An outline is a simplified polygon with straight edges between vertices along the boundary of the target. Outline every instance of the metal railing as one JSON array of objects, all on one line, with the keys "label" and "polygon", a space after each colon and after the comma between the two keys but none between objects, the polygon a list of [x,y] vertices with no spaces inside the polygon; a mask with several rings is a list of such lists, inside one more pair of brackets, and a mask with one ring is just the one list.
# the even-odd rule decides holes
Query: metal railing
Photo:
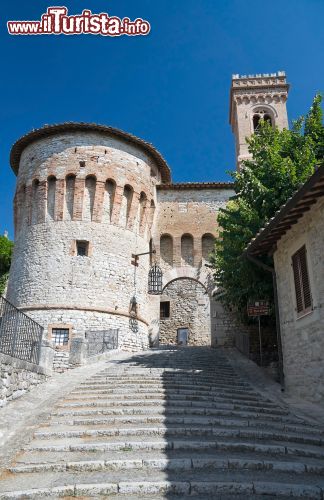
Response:
[{"label": "metal railing", "polygon": [[88,341],[87,353],[89,357],[97,355],[109,350],[116,349],[118,348],[118,339],[119,329],[107,329],[109,330],[86,331],[85,337]]},{"label": "metal railing", "polygon": [[41,342],[43,334],[43,327],[14,306],[3,297],[0,297],[0,352],[13,357],[36,364],[39,364]]}]

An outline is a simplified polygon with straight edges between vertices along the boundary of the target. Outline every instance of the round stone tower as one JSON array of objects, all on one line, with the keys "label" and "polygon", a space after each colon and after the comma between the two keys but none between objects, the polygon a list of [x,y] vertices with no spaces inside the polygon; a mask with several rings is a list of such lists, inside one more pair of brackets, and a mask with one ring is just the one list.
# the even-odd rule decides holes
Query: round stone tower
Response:
[{"label": "round stone tower", "polygon": [[[15,247],[7,294],[9,300],[45,327],[46,334],[51,339],[54,331],[59,341],[94,330],[119,329],[119,346],[126,348],[142,348],[148,345],[149,324],[151,320],[150,303],[147,294],[147,284],[150,261],[149,254],[139,258],[138,267],[131,264],[133,254],[149,252],[156,202],[156,185],[170,181],[170,171],[162,157],[152,146],[129,134],[110,127],[81,123],[65,123],[45,127],[31,132],[16,142],[11,151],[11,165],[17,176],[17,186],[15,198]],[[137,309],[135,329],[132,310]]]}]

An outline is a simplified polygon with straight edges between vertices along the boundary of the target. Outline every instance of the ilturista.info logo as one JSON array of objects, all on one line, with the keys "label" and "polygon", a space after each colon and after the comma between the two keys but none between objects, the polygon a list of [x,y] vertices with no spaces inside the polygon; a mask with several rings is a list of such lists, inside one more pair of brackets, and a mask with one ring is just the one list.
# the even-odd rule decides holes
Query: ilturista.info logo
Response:
[{"label": "ilturista.info logo", "polygon": [[107,36],[112,37],[125,35],[130,36],[144,36],[149,34],[151,29],[150,23],[142,18],[138,18],[132,21],[127,17],[121,18],[114,16],[110,16],[106,13],[95,14],[85,8],[80,15],[68,15],[68,9],[63,6],[53,6],[47,8],[47,12],[41,15],[41,19],[37,21],[31,20],[16,20],[7,22],[8,33],[11,35],[72,35],[87,34]]}]

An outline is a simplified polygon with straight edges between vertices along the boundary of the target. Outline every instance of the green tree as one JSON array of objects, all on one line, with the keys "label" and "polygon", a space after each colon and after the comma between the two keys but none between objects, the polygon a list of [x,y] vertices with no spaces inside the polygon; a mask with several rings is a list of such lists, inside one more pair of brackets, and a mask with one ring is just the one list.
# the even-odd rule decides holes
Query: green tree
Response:
[{"label": "green tree", "polygon": [[13,242],[8,239],[8,238],[4,236],[0,236],[0,295],[3,293],[6,285],[10,266],[13,249]]},{"label": "green tree", "polygon": [[323,121],[322,98],[322,94],[317,94],[314,99],[313,103],[307,116],[306,115],[304,131],[305,135],[311,137],[313,141],[315,149],[315,153],[319,163],[323,163],[324,155],[324,132]]},{"label": "green tree", "polygon": [[255,235],[296,190],[305,182],[314,171],[317,164],[323,161],[324,143],[324,133],[321,103],[321,96],[317,95],[307,116],[297,119],[290,130],[285,129],[281,131],[265,122],[261,122],[258,131],[248,139],[249,148],[252,158],[244,161],[240,172],[231,172],[236,194],[229,202],[225,209],[221,209],[218,216],[218,223],[220,227],[220,237],[216,242],[211,261],[214,267],[216,282],[225,292],[221,299],[225,304],[245,312],[247,301],[258,298],[273,300],[272,278],[270,274],[258,268],[242,257],[242,253],[249,242]]}]

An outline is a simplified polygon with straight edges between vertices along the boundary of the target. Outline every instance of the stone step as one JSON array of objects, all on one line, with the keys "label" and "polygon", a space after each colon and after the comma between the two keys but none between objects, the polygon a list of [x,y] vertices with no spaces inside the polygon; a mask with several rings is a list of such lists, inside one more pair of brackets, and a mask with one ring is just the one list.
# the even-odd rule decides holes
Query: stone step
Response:
[{"label": "stone step", "polygon": [[273,443],[269,442],[261,443],[251,442],[242,438],[238,439],[214,439],[214,437],[207,438],[202,436],[197,440],[191,438],[183,439],[164,439],[159,436],[151,436],[149,440],[139,440],[138,436],[128,436],[126,441],[122,436],[114,436],[114,441],[106,441],[102,435],[98,441],[94,435],[90,443],[90,435],[85,441],[81,439],[63,437],[57,438],[53,441],[42,439],[38,441],[36,439],[29,445],[24,448],[25,451],[47,451],[60,452],[71,451],[80,452],[103,451],[111,451],[154,450],[166,451],[171,450],[192,450],[203,452],[212,450],[238,452],[259,453],[275,455],[289,455],[320,459],[324,459],[324,451],[323,447],[291,443],[287,442],[281,443]]},{"label": "stone step", "polygon": [[184,470],[189,471],[197,469],[220,470],[241,470],[274,471],[301,474],[307,473],[324,475],[324,463],[313,463],[277,460],[273,458],[268,460],[224,457],[223,458],[213,457],[189,456],[180,458],[160,457],[141,458],[139,455],[137,458],[129,459],[108,459],[95,460],[91,459],[59,461],[53,462],[42,462],[17,465],[8,469],[13,473],[56,472],[63,472],[67,471],[80,472],[96,472],[106,470],[150,469],[155,470]]},{"label": "stone step", "polygon": [[[87,406],[83,408],[74,410],[79,406],[72,405],[71,409],[59,410],[51,413],[51,417],[68,417],[101,416],[105,415],[110,416],[142,415],[147,416],[172,416],[176,415],[189,416],[193,416],[197,415],[202,416],[215,416],[248,419],[262,419],[263,422],[276,423],[279,425],[289,424],[304,427],[304,421],[295,417],[290,417],[278,415],[271,415],[267,414],[266,416],[262,413],[255,413],[251,411],[245,411],[220,409],[190,406],[149,406],[119,407],[102,406],[96,405],[96,407]],[[322,435],[324,434],[323,430],[314,426],[310,427],[308,423],[307,431]],[[69,408],[69,406],[65,406],[62,408]]]},{"label": "stone step", "polygon": [[[230,380],[234,379],[237,380],[242,381],[239,375],[232,371],[222,372],[197,371],[193,373],[185,373],[181,372],[169,373],[155,373],[149,369],[142,372],[141,376],[128,372],[120,372],[120,373],[108,371],[103,373],[91,376],[87,381],[97,381],[102,382],[108,378],[112,380],[118,381],[121,379],[137,382],[143,380],[179,380],[187,381],[190,380],[205,380],[214,381],[219,379]],[[87,383],[86,381],[81,383]]]},{"label": "stone step", "polygon": [[78,388],[75,390],[71,391],[71,394],[96,393],[115,393],[132,392],[135,390],[141,392],[148,392],[148,393],[156,391],[173,393],[196,394],[194,393],[203,394],[217,394],[221,393],[228,394],[236,394],[263,400],[263,398],[251,390],[237,388],[234,386],[219,386],[215,384],[214,388],[210,389],[202,388],[199,385],[195,386],[189,386],[185,387],[180,385],[176,386],[175,385],[171,386],[153,385],[147,384],[149,385],[142,384],[143,387],[134,385],[132,386],[124,385],[120,387],[115,387],[105,384],[100,387],[90,388]]},{"label": "stone step", "polygon": [[158,390],[154,391],[140,390],[131,390],[133,391],[125,390],[123,391],[107,390],[106,391],[86,392],[86,391],[71,393],[66,396],[66,400],[103,399],[108,399],[116,400],[117,396],[120,400],[133,398],[135,395],[147,399],[158,397],[166,399],[182,399],[208,401],[235,401],[256,406],[261,406],[265,408],[278,408],[278,405],[268,402],[264,402],[260,399],[252,397],[248,395],[232,393],[224,393],[216,392],[213,394],[196,392],[192,393],[185,391],[168,391]]},{"label": "stone step", "polygon": [[247,498],[252,498],[256,495],[273,495],[277,498],[299,498],[321,500],[323,491],[321,487],[298,481],[299,482],[280,481],[280,477],[275,481],[265,478],[255,479],[251,473],[248,477],[227,478],[225,479],[208,477],[202,480],[198,477],[181,478],[181,481],[169,478],[164,474],[156,474],[156,478],[139,477],[134,480],[128,478],[108,477],[103,472],[99,475],[91,474],[84,475],[81,483],[80,478],[71,476],[71,483],[62,478],[59,482],[64,484],[48,487],[43,487],[39,484],[44,481],[37,481],[38,487],[34,488],[35,480],[32,476],[26,485],[19,481],[16,481],[26,488],[4,492],[1,496],[2,500],[11,499],[41,498],[48,497],[54,498],[63,497],[95,497],[102,496],[108,498],[113,495],[145,495],[151,498],[157,494],[167,495],[168,498],[174,496],[183,498],[184,494],[194,498],[199,495],[215,498],[219,497],[223,498],[223,494],[240,494]]},{"label": "stone step", "polygon": [[112,389],[72,391],[70,393],[67,397],[71,399],[75,399],[86,396],[93,397],[101,397],[106,395],[113,397],[118,396],[123,397],[132,396],[134,393],[153,397],[156,394],[163,396],[172,397],[179,395],[188,396],[194,398],[200,397],[206,400],[210,400],[214,397],[226,399],[235,399],[245,401],[255,402],[257,404],[261,404],[266,407],[279,407],[275,403],[264,401],[260,397],[256,397],[255,395],[239,391],[203,391],[197,390],[193,391],[187,390],[162,388],[156,389],[150,389],[138,388],[140,389],[132,388],[116,389]]},{"label": "stone step", "polygon": [[260,413],[281,416],[289,415],[288,411],[276,408],[265,408],[261,406],[254,406],[244,403],[225,403],[221,400],[207,401],[193,400],[187,397],[184,399],[134,399],[127,399],[121,400],[102,398],[83,400],[70,400],[64,399],[60,405],[56,406],[60,408],[97,407],[105,407],[109,408],[118,407],[122,408],[127,407],[134,407],[138,406],[142,407],[147,406],[161,407],[162,408],[175,406],[176,407],[198,407],[233,410],[253,411],[256,413]]},{"label": "stone step", "polygon": [[199,377],[157,377],[153,377],[147,378],[147,374],[145,377],[139,377],[135,379],[134,377],[118,377],[116,378],[108,376],[96,380],[90,379],[85,382],[82,382],[79,387],[99,387],[104,384],[108,384],[108,383],[117,387],[121,387],[125,384],[133,386],[142,384],[145,385],[170,385],[174,384],[179,385],[200,385],[210,387],[212,388],[217,383],[229,385],[230,382],[240,387],[250,387],[250,384],[245,383],[244,386],[238,377],[226,377],[222,378],[218,377],[208,379]]},{"label": "stone step", "polygon": [[173,349],[148,351],[108,361],[107,367],[74,388],[71,393],[59,402],[43,424],[38,425],[33,439],[17,456],[0,480],[0,498],[55,498],[62,497],[97,498],[146,499],[153,500],[177,497],[183,500],[217,498],[224,500],[253,499],[323,498],[324,478],[324,429],[312,425],[292,414],[287,407],[260,394],[236,372],[227,361],[225,351],[203,348]]},{"label": "stone step", "polygon": [[204,425],[228,426],[249,427],[271,428],[275,432],[276,430],[293,432],[307,434],[323,435],[323,432],[320,432],[316,429],[302,425],[296,425],[273,422],[267,420],[263,418],[259,420],[252,418],[216,418],[208,415],[198,416],[175,416],[159,414],[151,415],[131,415],[126,416],[102,417],[74,418],[70,419],[62,418],[55,420],[55,417],[50,420],[50,425],[88,426],[107,425],[114,425],[120,427],[120,424],[135,424],[140,425],[144,423],[164,423],[165,425],[174,424],[189,424],[206,426]]},{"label": "stone step", "polygon": [[183,380],[190,380],[194,379],[199,380],[206,380],[215,381],[218,379],[231,379],[240,380],[241,382],[248,383],[242,379],[240,375],[231,371],[221,371],[197,370],[163,370],[161,371],[144,368],[141,372],[129,371],[123,371],[121,372],[108,370],[90,378],[87,380],[100,381],[109,378],[116,380],[122,379],[135,380],[137,381],[142,380],[158,379],[156,380],[172,380],[176,379]]},{"label": "stone step", "polygon": [[216,427],[213,425],[204,426],[200,425],[195,426],[191,425],[180,425],[178,426],[174,425],[146,426],[123,427],[119,428],[111,427],[103,427],[92,429],[85,426],[72,426],[73,429],[67,426],[52,426],[46,431],[37,431],[34,435],[36,439],[65,438],[99,437],[108,436],[142,436],[143,440],[146,436],[184,436],[195,437],[193,436],[216,437],[241,438],[261,440],[280,441],[309,444],[320,447],[324,445],[324,440],[318,437],[309,435],[303,435],[299,433],[281,432],[278,430],[273,431],[244,428],[229,425],[230,428]]},{"label": "stone step", "polygon": [[121,390],[125,388],[132,390],[135,388],[150,390],[161,389],[168,390],[179,389],[196,391],[197,390],[209,392],[212,391],[226,390],[249,393],[261,397],[249,386],[243,386],[235,383],[221,384],[216,381],[211,385],[200,383],[193,384],[163,382],[159,383],[150,383],[140,382],[136,384],[132,384],[127,382],[118,384],[106,380],[102,383],[97,385],[95,384],[90,384],[77,387],[77,390],[81,391],[90,390],[96,391],[113,389],[116,390]]},{"label": "stone step", "polygon": [[72,392],[67,395],[65,399],[80,399],[98,397],[102,398],[106,396],[109,399],[116,399],[116,395],[119,395],[121,399],[126,399],[135,395],[133,394],[138,394],[144,397],[153,397],[155,394],[163,397],[183,399],[188,398],[196,399],[199,398],[204,401],[213,401],[214,398],[228,400],[228,399],[233,400],[245,401],[255,405],[261,405],[265,407],[271,407],[278,408],[279,406],[272,402],[263,401],[261,397],[256,397],[252,394],[247,394],[243,392],[217,391],[214,393],[196,391],[166,390],[163,389],[154,391],[155,390],[142,389],[137,391],[136,389],[132,390],[127,389],[124,391],[113,390],[94,391],[82,391]]},{"label": "stone step", "polygon": [[[196,406],[186,405],[175,406],[170,404],[161,406],[144,406],[140,407],[136,406],[132,407],[122,405],[119,409],[115,406],[110,406],[104,402],[98,405],[77,403],[66,404],[58,406],[59,410],[52,412],[51,416],[74,416],[97,415],[130,415],[134,414],[138,415],[147,413],[150,415],[154,414],[169,415],[214,415],[247,418],[265,418],[264,414],[257,414],[252,411],[247,411],[231,410],[216,408],[210,408],[203,406]],[[288,422],[302,425],[305,422],[300,418],[292,416],[278,415],[267,415],[267,419],[283,422]],[[324,430],[313,426],[314,432],[324,433]]]},{"label": "stone step", "polygon": [[243,408],[270,414],[281,415],[287,415],[289,411],[273,406],[267,406],[254,401],[234,399],[235,398],[228,398],[228,402],[224,401],[224,398],[219,397],[197,396],[193,396],[177,394],[173,395],[167,395],[158,399],[156,394],[145,395],[141,394],[137,397],[133,394],[131,395],[119,395],[117,398],[112,395],[97,395],[97,397],[93,396],[76,397],[74,398],[67,396],[63,401],[68,404],[73,403],[82,404],[94,402],[106,402],[108,406],[127,405],[135,405],[133,406],[152,403],[150,404],[165,406],[166,403],[173,402],[177,405],[182,403],[190,402],[194,407],[194,403],[197,403],[198,405],[211,406],[218,408]]},{"label": "stone step", "polygon": [[[321,474],[324,464],[322,459],[284,454],[274,455],[255,452],[252,457],[248,452],[214,450],[211,448],[203,451],[192,449],[189,450],[183,449],[178,450],[168,449],[167,452],[156,450],[132,450],[128,449],[127,452],[118,450],[110,451],[108,457],[106,452],[99,450],[87,452],[83,451],[26,451],[20,454],[15,460],[14,467],[19,466],[57,463],[62,464],[70,462],[100,462],[110,460],[118,463],[126,461],[148,461],[152,460],[156,461],[157,466],[165,460],[195,460],[202,464],[205,459],[210,463],[216,462],[217,466],[224,462],[224,468],[241,467],[249,467],[241,464],[249,464],[251,460],[260,464],[260,468],[264,469],[274,467],[277,462],[283,463],[296,464],[296,472],[304,470],[310,473],[314,473]],[[290,469],[293,467],[288,465],[286,467]],[[237,466],[232,465],[238,462]],[[285,464],[279,467],[284,468]]]}]

